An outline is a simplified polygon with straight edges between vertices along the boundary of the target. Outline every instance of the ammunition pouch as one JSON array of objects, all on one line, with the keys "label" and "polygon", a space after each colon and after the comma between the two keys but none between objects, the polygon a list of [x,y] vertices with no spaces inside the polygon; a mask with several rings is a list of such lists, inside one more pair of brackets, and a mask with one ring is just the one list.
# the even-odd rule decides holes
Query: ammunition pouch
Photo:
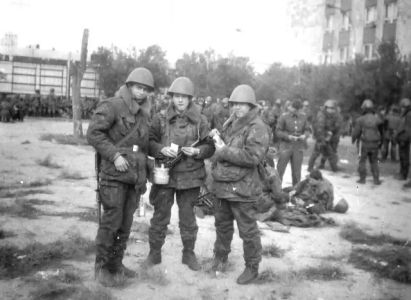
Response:
[{"label": "ammunition pouch", "polygon": [[141,152],[134,152],[131,147],[121,147],[118,152],[128,161],[129,165],[127,171],[123,172],[118,171],[115,166],[114,162],[107,160],[103,159],[101,163],[101,171],[100,176],[102,179],[118,181],[123,183],[141,186],[146,183],[147,178],[146,155]]}]

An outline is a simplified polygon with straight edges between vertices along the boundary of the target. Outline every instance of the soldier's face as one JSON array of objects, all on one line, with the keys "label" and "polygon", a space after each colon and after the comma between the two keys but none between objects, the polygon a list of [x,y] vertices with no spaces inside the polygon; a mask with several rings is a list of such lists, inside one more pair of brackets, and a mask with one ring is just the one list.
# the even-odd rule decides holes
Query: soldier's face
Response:
[{"label": "soldier's face", "polygon": [[149,92],[149,90],[146,86],[138,84],[133,84],[130,88],[133,98],[140,104],[146,100],[148,96]]},{"label": "soldier's face", "polygon": [[183,112],[187,109],[189,102],[189,96],[175,93],[174,95],[173,93],[173,102],[174,106],[178,112]]},{"label": "soldier's face", "polygon": [[327,113],[332,114],[334,114],[336,112],[335,108],[331,107],[326,107],[326,109]]},{"label": "soldier's face", "polygon": [[244,116],[249,112],[251,108],[250,107],[247,103],[243,103],[233,102],[232,106],[232,110],[235,114],[237,118],[240,118]]}]

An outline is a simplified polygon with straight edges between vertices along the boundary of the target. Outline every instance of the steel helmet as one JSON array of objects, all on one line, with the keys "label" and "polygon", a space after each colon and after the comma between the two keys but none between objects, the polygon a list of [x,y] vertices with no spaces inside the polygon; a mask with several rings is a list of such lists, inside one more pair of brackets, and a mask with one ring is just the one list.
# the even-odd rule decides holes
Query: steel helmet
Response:
[{"label": "steel helmet", "polygon": [[330,100],[326,100],[324,104],[324,107],[327,108],[335,108],[336,105],[335,100],[329,99]]},{"label": "steel helmet", "polygon": [[333,209],[335,212],[342,213],[346,213],[349,207],[348,202],[343,198],[342,197],[334,207]]},{"label": "steel helmet", "polygon": [[256,100],[255,93],[252,87],[248,86],[250,85],[243,84],[236,87],[231,94],[230,99],[229,97],[229,102],[247,103],[255,106],[257,105]]},{"label": "steel helmet", "polygon": [[168,94],[175,94],[173,93],[187,95],[191,97],[195,96],[194,95],[194,86],[192,82],[189,78],[185,77],[177,77],[173,82],[170,87],[168,91]]},{"label": "steel helmet", "polygon": [[405,107],[411,106],[411,100],[408,98],[403,98],[402,100],[401,98],[400,105],[400,106]]},{"label": "steel helmet", "polygon": [[361,106],[361,109],[372,109],[374,106],[373,102],[369,99],[365,99],[367,100],[364,100]]},{"label": "steel helmet", "polygon": [[131,72],[127,78],[126,83],[127,84],[132,82],[142,84],[151,88],[152,89],[154,89],[154,81],[152,73],[148,70],[148,69],[141,67],[135,69]]}]

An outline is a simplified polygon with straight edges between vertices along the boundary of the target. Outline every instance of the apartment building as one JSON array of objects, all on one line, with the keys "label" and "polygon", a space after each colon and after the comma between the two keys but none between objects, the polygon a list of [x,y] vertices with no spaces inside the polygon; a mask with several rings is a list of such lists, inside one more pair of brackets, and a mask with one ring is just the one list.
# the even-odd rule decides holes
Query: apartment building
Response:
[{"label": "apartment building", "polygon": [[357,55],[361,55],[368,60],[376,58],[378,45],[382,42],[395,41],[399,47],[400,53],[407,59],[411,59],[411,0],[290,0],[289,11],[292,27],[296,35],[307,48],[310,54],[305,57],[316,57],[307,61],[318,63],[343,63],[354,59]]},{"label": "apartment building", "polygon": [[400,52],[406,59],[410,58],[411,52],[411,0],[326,0],[324,4],[324,11],[323,34],[321,63],[343,63],[348,61],[354,59],[357,54],[361,54],[365,59],[370,60],[376,58],[378,45],[382,42],[388,42],[392,41],[396,42],[399,47]]}]

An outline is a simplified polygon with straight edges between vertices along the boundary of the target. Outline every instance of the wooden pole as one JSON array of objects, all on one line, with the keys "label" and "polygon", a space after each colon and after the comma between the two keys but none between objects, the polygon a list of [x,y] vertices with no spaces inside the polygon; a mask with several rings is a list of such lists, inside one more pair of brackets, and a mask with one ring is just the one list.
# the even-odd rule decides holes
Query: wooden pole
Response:
[{"label": "wooden pole", "polygon": [[74,63],[71,68],[73,80],[72,81],[72,98],[73,120],[73,134],[75,138],[83,137],[82,123],[81,96],[81,82],[83,78],[84,73],[86,69],[87,57],[87,53],[88,37],[89,33],[88,29],[84,29],[82,41],[81,54],[80,63]]}]

